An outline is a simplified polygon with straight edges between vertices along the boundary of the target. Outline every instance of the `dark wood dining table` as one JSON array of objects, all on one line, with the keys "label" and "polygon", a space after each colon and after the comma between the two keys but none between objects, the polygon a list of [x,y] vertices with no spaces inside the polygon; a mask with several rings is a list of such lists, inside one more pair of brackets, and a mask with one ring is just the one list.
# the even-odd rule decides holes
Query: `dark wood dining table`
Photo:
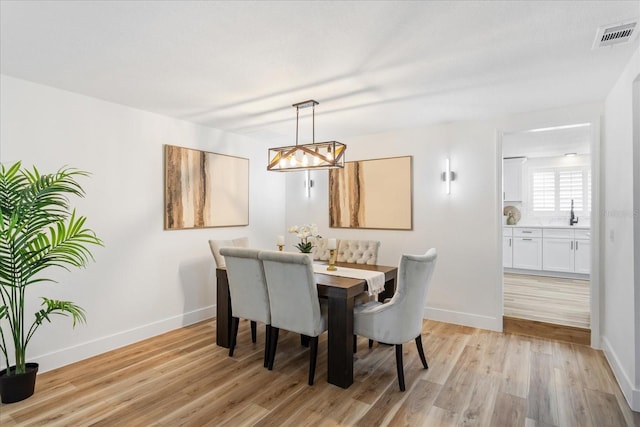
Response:
[{"label": "dark wood dining table", "polygon": [[[366,280],[316,273],[319,298],[328,298],[328,355],[327,378],[328,382],[343,388],[348,388],[353,382],[353,349],[354,304],[356,295],[366,292]],[[216,268],[217,288],[216,344],[226,348],[230,347],[231,323],[231,307],[226,268]],[[397,272],[397,267],[374,265],[355,264],[338,262],[337,266],[378,271],[385,274],[385,289],[377,297],[381,301],[393,295],[395,291]]]}]

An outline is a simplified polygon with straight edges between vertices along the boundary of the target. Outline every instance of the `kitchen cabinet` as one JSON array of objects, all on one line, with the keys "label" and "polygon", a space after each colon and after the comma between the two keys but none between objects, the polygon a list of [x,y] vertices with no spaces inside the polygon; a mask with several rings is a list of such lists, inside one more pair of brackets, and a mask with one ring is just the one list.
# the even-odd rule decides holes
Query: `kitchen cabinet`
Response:
[{"label": "kitchen cabinet", "polygon": [[575,263],[575,273],[590,274],[591,265],[590,258],[591,251],[590,234],[590,230],[575,230],[575,244],[574,249],[575,253],[574,257]]},{"label": "kitchen cabinet", "polygon": [[590,259],[591,255],[590,229],[562,227],[505,227],[503,229],[503,267],[511,269],[536,270],[571,274],[575,273],[586,275],[590,274]]},{"label": "kitchen cabinet", "polygon": [[543,229],[543,264],[542,269],[548,271],[589,274],[590,272],[590,230],[576,230],[575,229]]},{"label": "kitchen cabinet", "polygon": [[539,228],[518,228],[513,228],[513,268],[536,270],[542,270],[542,256],[543,252],[542,243],[542,230]]},{"label": "kitchen cabinet", "polygon": [[507,158],[503,159],[503,201],[515,201],[517,202],[522,201],[522,165],[525,159],[520,157],[518,158]]},{"label": "kitchen cabinet", "polygon": [[512,228],[503,228],[503,267],[508,268],[513,268],[513,239]]},{"label": "kitchen cabinet", "polygon": [[574,251],[573,230],[563,229],[543,229],[543,270],[563,272],[574,272]]}]

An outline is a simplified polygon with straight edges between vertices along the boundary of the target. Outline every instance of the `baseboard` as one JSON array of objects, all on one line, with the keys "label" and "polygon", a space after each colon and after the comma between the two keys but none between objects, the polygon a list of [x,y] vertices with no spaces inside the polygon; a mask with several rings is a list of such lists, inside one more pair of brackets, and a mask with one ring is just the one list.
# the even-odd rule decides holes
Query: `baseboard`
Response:
[{"label": "baseboard", "polygon": [[591,342],[591,333],[590,329],[548,323],[539,321],[503,316],[503,332],[536,337],[567,342],[589,346]]},{"label": "baseboard", "polygon": [[145,325],[127,330],[43,355],[29,358],[29,362],[39,363],[39,372],[42,373],[51,370],[122,347],[176,329],[214,317],[216,312],[216,305],[203,308],[164,319]]},{"label": "baseboard", "polygon": [[426,307],[424,311],[424,318],[443,322],[490,330],[498,332],[502,332],[502,318],[498,318],[486,316],[471,314],[463,312]]},{"label": "baseboard", "polygon": [[617,355],[606,336],[602,336],[601,339],[603,351],[606,358],[610,366],[626,400],[632,410],[635,411],[640,412],[640,389],[636,388],[624,370]]}]

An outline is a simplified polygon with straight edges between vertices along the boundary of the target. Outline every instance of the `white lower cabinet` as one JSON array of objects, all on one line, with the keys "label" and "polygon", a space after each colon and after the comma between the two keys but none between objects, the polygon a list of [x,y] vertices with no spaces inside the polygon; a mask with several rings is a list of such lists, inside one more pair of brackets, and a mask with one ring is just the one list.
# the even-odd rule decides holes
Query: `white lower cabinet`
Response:
[{"label": "white lower cabinet", "polygon": [[543,270],[563,272],[574,272],[574,231],[571,229],[543,229]]},{"label": "white lower cabinet", "polygon": [[513,268],[513,245],[512,228],[503,228],[503,267],[508,268]]},{"label": "white lower cabinet", "polygon": [[503,237],[503,267],[509,268],[513,268],[513,237]]},{"label": "white lower cabinet", "polygon": [[574,241],[570,239],[552,238],[545,237],[543,240],[543,270],[563,272],[574,272]]},{"label": "white lower cabinet", "polygon": [[516,227],[510,228],[504,227],[503,232],[503,267],[508,268],[570,273],[590,274],[590,229],[556,228]]},{"label": "white lower cabinet", "polygon": [[541,238],[533,237],[513,237],[513,268],[536,270],[542,270],[542,249]]},{"label": "white lower cabinet", "polygon": [[561,229],[543,229],[543,270],[549,271],[590,274],[590,242],[589,238],[590,234],[590,230]]},{"label": "white lower cabinet", "polygon": [[590,260],[591,246],[590,240],[586,239],[575,239],[575,272],[577,273],[590,274],[590,270],[591,264]]}]

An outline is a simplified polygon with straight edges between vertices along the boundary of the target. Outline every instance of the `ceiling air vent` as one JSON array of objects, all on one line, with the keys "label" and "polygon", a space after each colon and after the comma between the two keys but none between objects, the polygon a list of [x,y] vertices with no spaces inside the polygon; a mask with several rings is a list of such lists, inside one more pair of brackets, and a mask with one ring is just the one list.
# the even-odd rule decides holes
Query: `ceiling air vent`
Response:
[{"label": "ceiling air vent", "polygon": [[622,44],[631,41],[636,32],[637,21],[629,21],[624,23],[605,26],[598,28],[595,41],[594,40],[593,49]]}]

